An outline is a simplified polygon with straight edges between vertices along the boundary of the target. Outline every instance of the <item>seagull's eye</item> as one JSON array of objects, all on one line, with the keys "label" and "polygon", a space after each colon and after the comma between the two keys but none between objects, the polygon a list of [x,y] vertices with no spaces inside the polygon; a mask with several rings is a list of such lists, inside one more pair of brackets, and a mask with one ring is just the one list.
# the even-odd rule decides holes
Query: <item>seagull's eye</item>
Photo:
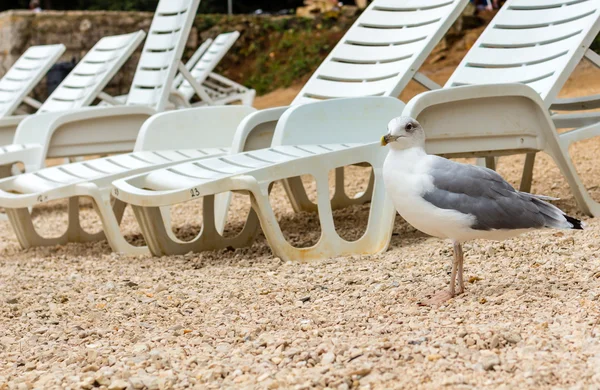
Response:
[{"label": "seagull's eye", "polygon": [[405,127],[406,132],[407,131],[411,131],[413,130],[413,126],[412,123],[408,123]]}]

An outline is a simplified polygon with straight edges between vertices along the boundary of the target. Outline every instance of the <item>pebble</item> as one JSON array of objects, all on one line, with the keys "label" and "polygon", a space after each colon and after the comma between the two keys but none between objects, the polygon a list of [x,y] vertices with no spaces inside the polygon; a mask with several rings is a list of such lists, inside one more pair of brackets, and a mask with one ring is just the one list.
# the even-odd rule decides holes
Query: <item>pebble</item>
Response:
[{"label": "pebble", "polygon": [[80,382],[78,386],[81,388],[88,389],[90,389],[94,387],[95,381],[94,377],[89,377],[85,378]]},{"label": "pebble", "polygon": [[129,385],[129,383],[123,380],[119,379],[115,380],[113,380],[108,387],[108,390],[121,390],[126,389]]},{"label": "pebble", "polygon": [[97,365],[93,364],[90,364],[86,366],[82,369],[82,372],[94,372],[98,371],[99,367]]},{"label": "pebble", "polygon": [[489,353],[489,354],[482,355],[480,362],[483,367],[483,369],[487,371],[491,370],[495,366],[500,365],[500,359],[497,355],[493,353]]},{"label": "pebble", "polygon": [[257,378],[257,382],[262,382],[269,378],[270,374],[267,372],[266,372],[262,374]]},{"label": "pebble", "polygon": [[148,346],[145,344],[138,344],[133,347],[133,352],[137,354],[141,353],[146,352],[149,350]]},{"label": "pebble", "polygon": [[276,365],[279,365],[283,359],[279,357],[274,357],[272,359],[271,357],[271,361]]},{"label": "pebble", "polygon": [[321,361],[322,364],[327,365],[331,364],[335,361],[336,357],[336,356],[332,351],[325,353],[322,358]]},{"label": "pebble", "polygon": [[521,336],[518,333],[510,332],[503,335],[503,336],[506,341],[512,344],[516,344],[520,342],[522,340]]},{"label": "pebble", "polygon": [[500,345],[500,338],[497,334],[493,336],[490,341],[490,347],[493,348],[498,348]]},{"label": "pebble", "polygon": [[353,376],[357,376],[364,377],[368,375],[372,372],[372,368],[370,367],[365,367],[351,372],[350,375]]},{"label": "pebble", "polygon": [[94,377],[95,383],[96,383],[101,386],[107,386],[111,383],[110,380],[103,371],[98,371]]},{"label": "pebble", "polygon": [[150,390],[154,390],[159,389],[159,379],[155,376],[143,376],[142,379],[143,384]]},{"label": "pebble", "polygon": [[145,385],[144,382],[141,377],[135,376],[133,376],[129,378],[129,381],[131,385],[134,389],[143,389]]},{"label": "pebble", "polygon": [[[521,388],[592,389],[600,385],[600,328],[597,323],[600,219],[586,219],[591,227],[583,232],[567,231],[559,238],[551,231],[533,232],[501,243],[478,241],[466,244],[467,293],[438,308],[422,308],[415,303],[423,296],[446,286],[452,251],[447,242],[418,234],[398,216],[390,249],[376,256],[356,256],[307,262],[277,262],[261,234],[252,247],[161,258],[113,256],[106,241],[21,250],[8,223],[0,221],[0,271],[3,293],[0,299],[0,390],[50,388],[92,389],[272,389],[449,388]],[[305,236],[319,240],[317,213],[292,213],[280,184],[275,185],[272,192],[274,210],[291,242],[306,245]],[[575,203],[557,172],[539,154],[535,169],[545,174],[536,181],[535,192],[564,198],[560,203],[569,213],[576,212]],[[342,235],[357,239],[362,234],[355,225],[367,220],[369,204],[334,211],[336,227]],[[188,202],[171,210],[176,234],[188,239],[196,234],[201,207]],[[65,209],[54,206],[41,210],[35,222],[42,233],[55,232]],[[127,236],[142,243],[131,209],[127,209],[122,227]],[[517,181],[519,164],[512,162],[513,157],[503,157],[499,169]],[[93,207],[81,208],[82,225],[92,226]],[[595,162],[585,174],[600,183],[600,163]],[[600,160],[600,144],[586,143],[586,149]],[[244,222],[232,212],[233,224],[241,228]],[[556,191],[549,191],[552,181],[560,183]],[[576,245],[560,239],[573,236]],[[352,179],[344,184],[353,189]]]}]

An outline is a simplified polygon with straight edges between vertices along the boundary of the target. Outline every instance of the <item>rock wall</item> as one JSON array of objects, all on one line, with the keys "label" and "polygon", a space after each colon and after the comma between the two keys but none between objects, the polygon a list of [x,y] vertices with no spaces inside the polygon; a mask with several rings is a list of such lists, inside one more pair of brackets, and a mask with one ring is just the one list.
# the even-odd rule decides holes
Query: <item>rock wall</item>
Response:
[{"label": "rock wall", "polygon": [[[312,20],[293,16],[215,15],[198,15],[188,41],[184,59],[188,58],[203,40],[216,37],[219,33],[235,30],[240,31],[241,36],[217,69],[218,72],[238,82],[256,89],[259,94],[290,85],[294,81],[305,77],[313,71],[356,19],[360,11],[353,7],[343,7],[342,12],[328,13]],[[142,29],[148,31],[153,14],[144,12],[64,11],[45,11],[41,13],[33,13],[26,11],[7,11],[0,14],[0,77],[11,66],[26,48],[32,45],[62,43],[68,47],[60,61],[68,61],[72,58],[80,59],[101,37],[131,32]],[[127,93],[139,56],[139,49],[108,86],[108,93],[121,94]],[[438,49],[443,50],[448,48],[464,30],[480,23],[472,16],[472,12],[468,12],[459,20]],[[36,99],[41,100],[46,98],[45,81],[33,92]]]}]

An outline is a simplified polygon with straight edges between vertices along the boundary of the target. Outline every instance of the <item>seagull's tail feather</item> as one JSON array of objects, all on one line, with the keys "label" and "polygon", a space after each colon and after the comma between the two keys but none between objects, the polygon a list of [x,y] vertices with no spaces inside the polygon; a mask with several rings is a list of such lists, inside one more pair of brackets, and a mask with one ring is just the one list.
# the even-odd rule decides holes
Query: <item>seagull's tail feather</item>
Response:
[{"label": "seagull's tail feather", "polygon": [[561,199],[559,198],[542,195],[534,194],[529,194],[529,193],[527,194],[535,198],[546,201],[556,201]]},{"label": "seagull's tail feather", "polygon": [[565,214],[564,215],[564,216],[568,223],[569,223],[573,226],[572,227],[571,229],[578,230],[583,230],[586,228],[586,224],[582,221],[572,217]]},{"label": "seagull's tail feather", "polygon": [[539,213],[543,215],[546,228],[582,230],[587,226],[580,220],[570,216],[565,213],[553,204],[546,202],[543,196],[529,194],[533,203],[537,206]]}]

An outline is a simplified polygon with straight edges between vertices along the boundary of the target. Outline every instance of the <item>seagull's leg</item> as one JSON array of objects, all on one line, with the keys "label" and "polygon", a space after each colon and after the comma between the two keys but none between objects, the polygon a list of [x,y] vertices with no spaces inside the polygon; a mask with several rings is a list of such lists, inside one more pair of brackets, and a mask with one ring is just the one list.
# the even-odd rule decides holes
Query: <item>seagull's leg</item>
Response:
[{"label": "seagull's leg", "polygon": [[454,297],[456,295],[455,292],[456,279],[458,263],[458,254],[456,248],[456,243],[454,243],[453,263],[452,268],[451,274],[450,281],[449,293],[450,297]]},{"label": "seagull's leg", "polygon": [[[431,298],[419,303],[421,305],[431,306],[435,305],[439,305],[444,303],[452,298],[457,294],[455,289],[457,272],[459,269],[459,267],[462,272],[462,264],[459,260],[459,254],[462,254],[462,248],[459,243],[453,242],[454,246],[453,262],[450,280],[450,285],[448,290],[443,290],[433,295]],[[459,273],[459,283],[462,283],[462,275],[463,274]]]},{"label": "seagull's leg", "polygon": [[464,255],[462,247],[462,244],[458,242],[454,242],[454,252],[455,252],[458,264],[458,282],[459,286],[458,290],[458,294],[460,294],[464,293],[464,284],[463,265]]}]

